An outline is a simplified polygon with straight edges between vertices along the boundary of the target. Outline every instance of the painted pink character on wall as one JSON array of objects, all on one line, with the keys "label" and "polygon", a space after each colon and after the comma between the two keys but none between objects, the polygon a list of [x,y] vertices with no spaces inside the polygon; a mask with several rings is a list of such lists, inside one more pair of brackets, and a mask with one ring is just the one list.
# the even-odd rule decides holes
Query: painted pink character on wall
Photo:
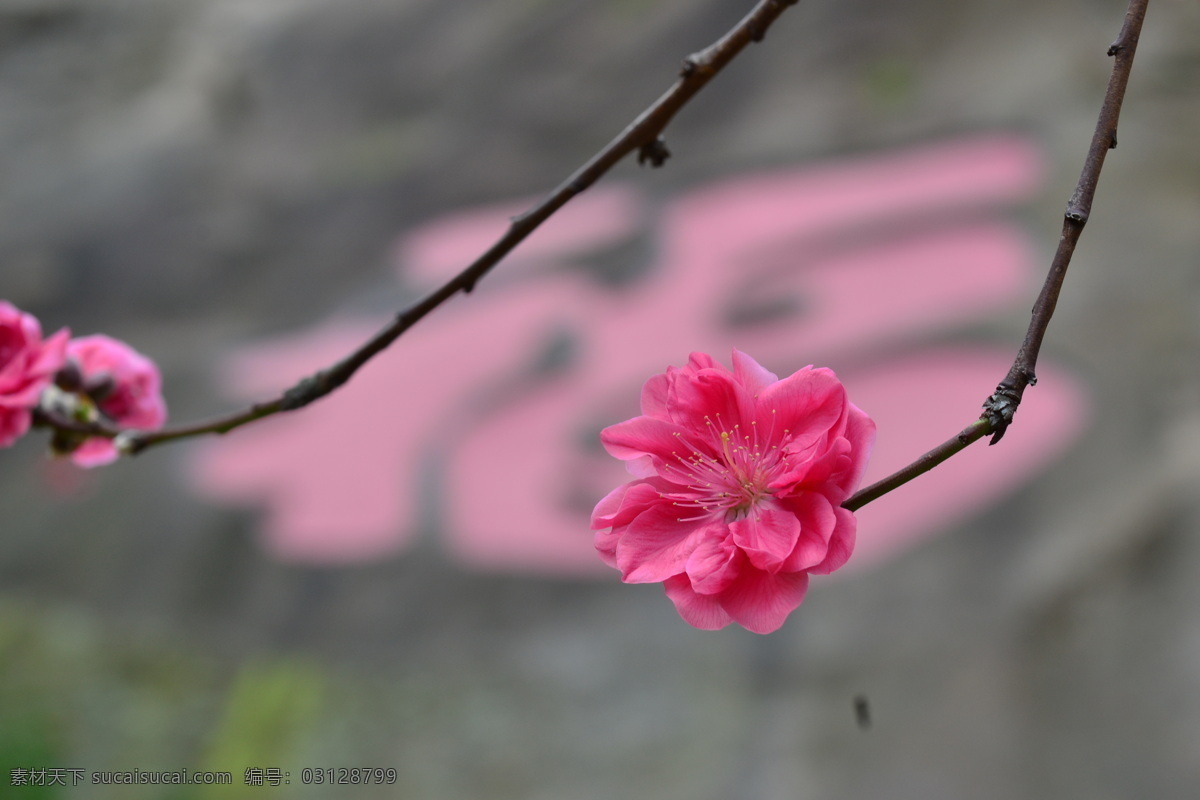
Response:
[{"label": "painted pink character on wall", "polygon": [[[456,299],[414,328],[338,392],[295,415],[278,417],[199,446],[193,477],[202,494],[225,501],[263,506],[264,545],[283,560],[346,564],[392,556],[411,546],[421,519],[436,521],[441,543],[454,559],[475,569],[604,576],[587,531],[593,505],[628,475],[596,445],[600,429],[637,414],[638,386],[688,352],[746,352],[785,375],[812,362],[832,366],[857,406],[871,410],[879,435],[865,482],[881,477],[962,428],[1011,362],[1012,342],[956,343],[946,336],[1030,300],[1036,263],[1024,233],[1004,212],[1036,191],[1042,169],[1034,147],[1018,137],[992,135],[891,154],[723,180],[653,208],[620,184],[597,187],[569,204],[468,297]],[[1086,419],[1086,398],[1077,380],[1049,361],[1039,366],[1040,381],[1001,446],[969,448],[950,464],[859,510],[855,566],[876,562],[1001,498],[1042,468],[1078,436]],[[227,378],[237,398],[260,399],[344,355],[378,326],[378,320],[342,316],[303,333],[244,349],[231,360]],[[454,273],[486,247],[524,203],[436,219],[402,237],[397,257],[403,279],[417,293]],[[602,285],[578,265],[630,240],[641,242],[645,268],[637,277]]]}]

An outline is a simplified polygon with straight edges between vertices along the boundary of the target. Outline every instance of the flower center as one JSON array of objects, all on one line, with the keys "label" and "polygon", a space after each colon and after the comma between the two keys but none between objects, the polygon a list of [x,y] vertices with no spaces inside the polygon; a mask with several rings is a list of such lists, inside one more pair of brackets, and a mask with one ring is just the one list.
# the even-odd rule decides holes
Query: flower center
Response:
[{"label": "flower center", "polygon": [[792,437],[786,428],[778,435],[775,430],[775,411],[772,409],[772,424],[765,436],[760,435],[757,421],[750,421],[748,434],[738,423],[728,428],[717,414],[715,419],[707,416],[705,429],[697,442],[688,442],[680,431],[674,435],[690,449],[686,452],[672,451],[677,463],[666,465],[666,469],[687,482],[686,490],[661,494],[678,506],[700,509],[701,513],[694,517],[681,517],[679,521],[704,518],[720,511],[729,520],[748,515],[762,499],[773,495],[770,485],[773,477],[785,468],[789,457],[782,446]]}]

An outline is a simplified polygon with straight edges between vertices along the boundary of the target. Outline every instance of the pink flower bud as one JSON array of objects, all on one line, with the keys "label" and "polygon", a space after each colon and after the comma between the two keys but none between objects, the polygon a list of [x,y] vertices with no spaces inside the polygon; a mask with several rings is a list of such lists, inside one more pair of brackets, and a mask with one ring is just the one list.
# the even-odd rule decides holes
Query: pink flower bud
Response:
[{"label": "pink flower bud", "polygon": [[[153,430],[161,427],[166,419],[166,406],[161,394],[161,376],[155,363],[124,343],[102,334],[72,339],[67,347],[67,356],[78,368],[82,377],[82,386],[104,416],[123,429]],[[89,467],[106,464],[116,460],[119,454],[112,440],[92,436],[72,452],[72,460],[80,466]]]},{"label": "pink flower bud", "polygon": [[42,391],[51,383],[55,374],[63,364],[69,333],[65,328],[43,342],[39,322],[32,315],[22,312],[6,301],[0,300],[0,447],[7,447],[29,430],[32,420],[32,411],[37,404]]}]

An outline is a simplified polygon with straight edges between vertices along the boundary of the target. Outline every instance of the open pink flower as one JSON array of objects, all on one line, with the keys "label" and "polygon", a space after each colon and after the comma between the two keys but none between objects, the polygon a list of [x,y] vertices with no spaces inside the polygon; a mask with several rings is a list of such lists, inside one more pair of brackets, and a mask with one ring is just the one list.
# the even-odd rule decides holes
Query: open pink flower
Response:
[{"label": "open pink flower", "polygon": [[65,328],[43,342],[39,321],[35,317],[21,311],[6,301],[0,301],[0,447],[10,446],[14,441],[28,431],[32,421],[32,410],[37,404],[42,391],[51,383],[55,374],[64,362],[64,354],[69,334]]},{"label": "open pink flower", "polygon": [[[84,389],[94,398],[101,413],[121,428],[148,430],[160,428],[166,419],[166,406],[161,394],[161,378],[157,365],[122,342],[103,335],[92,335],[71,340],[67,348],[67,356],[79,369]],[[110,463],[119,456],[112,440],[92,436],[72,452],[72,460],[80,466],[89,467]]]},{"label": "open pink flower", "polygon": [[699,629],[719,629],[734,621],[757,634],[775,631],[804,599],[810,573],[827,574],[844,565],[853,550],[856,525],[852,513],[840,507],[860,482],[874,441],[875,424],[847,399],[845,389],[831,370],[806,367],[781,381],[746,354],[734,349],[732,372],[704,353],[693,353],[687,365],[650,378],[641,392],[642,415],[604,429],[600,441],[638,479],[617,488],[597,504],[591,517],[598,551],[606,563],[619,569],[626,583],[661,582],[683,619]]}]

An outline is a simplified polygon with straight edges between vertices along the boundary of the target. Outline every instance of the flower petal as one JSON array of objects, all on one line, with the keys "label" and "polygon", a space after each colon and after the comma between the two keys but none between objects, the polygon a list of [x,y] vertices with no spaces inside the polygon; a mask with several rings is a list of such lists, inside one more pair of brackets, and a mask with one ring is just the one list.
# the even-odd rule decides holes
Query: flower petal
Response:
[{"label": "flower petal", "polygon": [[660,458],[657,462],[654,456],[644,455],[629,460],[625,462],[625,468],[628,473],[636,478],[645,479],[653,478],[658,476],[659,469],[658,465],[662,463]]},{"label": "flower petal", "polygon": [[680,445],[679,438],[685,432],[679,426],[669,422],[646,416],[639,416],[608,427],[601,432],[600,439],[606,450],[613,456],[621,460],[628,461],[647,455],[655,456],[662,460],[673,460],[673,452],[687,452],[689,448]]},{"label": "flower petal", "polygon": [[768,387],[759,394],[757,420],[763,430],[773,430],[778,438],[786,428],[789,432],[790,440],[787,446],[789,451],[799,453],[833,435],[840,435],[839,425],[845,414],[847,404],[845,390],[831,369],[806,367]]},{"label": "flower petal", "polygon": [[642,387],[641,396],[641,408],[643,415],[662,420],[670,420],[667,405],[667,400],[670,387],[672,381],[669,373],[660,373],[649,378]]},{"label": "flower petal", "polygon": [[819,564],[808,569],[810,573],[819,574],[828,574],[842,567],[849,559],[853,551],[856,539],[856,529],[857,521],[852,512],[839,507],[834,509],[837,520],[835,528],[829,540],[827,553],[825,559]]},{"label": "flower petal", "polygon": [[44,375],[53,376],[63,365],[66,359],[66,354],[70,333],[68,329],[63,328],[44,341],[39,354],[36,360],[31,367],[31,371]]},{"label": "flower petal", "polygon": [[786,505],[800,520],[801,534],[782,567],[784,571],[801,571],[808,570],[824,561],[827,556],[830,539],[837,525],[837,518],[834,507],[827,497],[817,492],[804,492],[787,499]]},{"label": "flower petal", "polygon": [[683,372],[691,376],[701,370],[714,368],[721,369],[725,368],[711,356],[703,352],[695,351],[690,354],[688,362],[681,370]]},{"label": "flower petal", "polygon": [[694,376],[686,379],[682,377],[673,384],[668,400],[670,416],[676,423],[702,435],[713,425],[717,427],[717,431],[729,431],[739,423],[748,425],[754,418],[754,396],[733,377],[723,366],[698,371]]},{"label": "flower petal", "polygon": [[616,548],[617,563],[625,583],[659,582],[684,571],[688,558],[706,535],[724,535],[724,523],[713,523],[713,519],[684,520],[687,510],[675,506],[668,502],[663,502],[644,511],[620,531],[620,539]]},{"label": "flower petal", "polygon": [[7,391],[0,400],[0,405],[10,408],[18,408],[31,409],[36,406],[43,391],[50,383],[49,378],[26,374],[20,388]]},{"label": "flower petal", "polygon": [[789,457],[789,467],[773,477],[769,487],[777,494],[793,494],[803,491],[817,491],[829,494],[840,503],[848,495],[833,478],[852,467],[850,443],[843,437],[836,437],[822,453],[820,443],[815,443],[806,457],[794,455]]},{"label": "flower petal", "polygon": [[598,502],[592,512],[590,526],[593,530],[611,527],[614,521],[618,516],[622,507],[626,505],[626,498],[632,489],[641,485],[637,482],[629,482],[618,486]]},{"label": "flower petal", "polygon": [[71,453],[71,459],[77,466],[89,468],[105,465],[115,462],[119,458],[119,454],[111,439],[99,437],[91,437],[86,440]]},{"label": "flower petal", "polygon": [[747,354],[735,348],[732,355],[734,375],[737,381],[753,395],[757,395],[771,385],[779,381],[778,376],[768,370]]},{"label": "flower petal", "polygon": [[752,508],[747,517],[735,521],[729,524],[733,540],[747,556],[751,564],[762,570],[777,571],[796,546],[801,530],[800,522],[795,515],[773,503],[761,502],[756,508]]},{"label": "flower petal", "polygon": [[714,596],[698,594],[692,587],[686,575],[676,575],[663,582],[666,594],[672,601],[681,617],[691,626],[704,630],[718,630],[728,625],[733,620]]},{"label": "flower petal", "polygon": [[19,408],[13,409],[0,406],[0,448],[7,447],[11,445],[28,431],[31,426],[32,416],[30,411],[25,408]]},{"label": "flower petal", "polygon": [[0,447],[7,447],[27,432],[31,426],[33,409],[38,403],[43,391],[51,382],[56,371],[62,366],[68,334],[64,329],[44,342],[41,337],[41,326],[36,318],[18,309],[10,303],[0,300]]},{"label": "flower petal", "polygon": [[594,540],[594,546],[604,563],[610,567],[617,568],[616,550],[620,537],[620,532],[610,529],[605,529],[596,532]]},{"label": "flower petal", "polygon": [[659,499],[659,490],[644,481],[635,481],[620,485],[598,502],[592,513],[590,526],[593,530],[628,524],[633,518]]},{"label": "flower petal", "polygon": [[741,573],[736,581],[718,597],[723,608],[735,621],[750,631],[763,634],[772,632],[781,627],[790,612],[800,605],[806,593],[809,580],[807,572],[771,574],[753,569],[747,569]]},{"label": "flower petal", "polygon": [[715,594],[725,589],[735,580],[739,567],[745,561],[745,556],[741,554],[729,535],[722,539],[711,536],[704,538],[689,557],[686,566],[686,572],[693,590],[701,594]]},{"label": "flower petal", "polygon": [[850,446],[851,463],[840,475],[836,476],[835,481],[848,497],[857,489],[866,470],[876,440],[876,426],[874,421],[852,403],[848,403],[849,414],[844,435]]}]

